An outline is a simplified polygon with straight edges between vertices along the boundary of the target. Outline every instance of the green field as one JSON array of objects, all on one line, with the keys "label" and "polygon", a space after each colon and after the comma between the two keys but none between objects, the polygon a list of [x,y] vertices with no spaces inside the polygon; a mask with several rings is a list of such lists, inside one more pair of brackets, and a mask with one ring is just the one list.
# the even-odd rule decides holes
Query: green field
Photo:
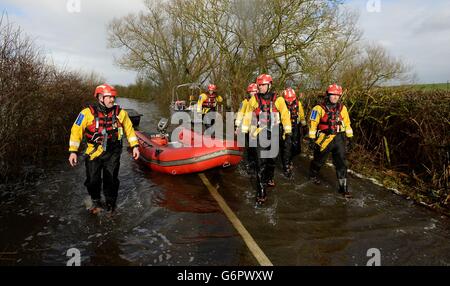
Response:
[{"label": "green field", "polygon": [[431,84],[419,84],[408,86],[420,90],[427,91],[440,90],[445,91],[449,91],[450,89],[450,83],[435,83]]}]

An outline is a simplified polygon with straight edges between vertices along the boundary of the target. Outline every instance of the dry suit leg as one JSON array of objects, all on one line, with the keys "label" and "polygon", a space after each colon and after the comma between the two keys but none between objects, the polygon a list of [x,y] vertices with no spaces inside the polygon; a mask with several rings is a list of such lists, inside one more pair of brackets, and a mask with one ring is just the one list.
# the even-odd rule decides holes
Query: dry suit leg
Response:
[{"label": "dry suit leg", "polygon": [[292,145],[290,156],[292,162],[293,158],[301,153],[301,133],[300,128],[302,127],[298,124],[296,124],[292,126],[291,147]]},{"label": "dry suit leg", "polygon": [[114,211],[116,207],[116,204],[120,182],[118,176],[120,166],[121,146],[116,148],[112,151],[108,152],[105,157],[102,158],[103,162],[103,190],[105,198],[106,205],[108,209]]},{"label": "dry suit leg", "polygon": [[204,121],[203,121],[205,116],[210,112],[214,112],[216,111],[215,108],[211,108],[207,113],[203,114],[202,115],[202,119],[204,126],[205,130],[210,128],[210,127],[214,126],[215,122],[215,118],[211,118],[211,122],[209,124]]},{"label": "dry suit leg", "polygon": [[273,180],[274,176],[275,166],[275,160],[272,158],[265,158],[263,159],[262,160],[262,182],[265,184],[267,184],[269,180]]},{"label": "dry suit leg", "polygon": [[258,155],[255,162],[256,184],[256,197],[259,198],[265,198],[266,196],[265,187],[262,180],[262,165]]},{"label": "dry suit leg", "polygon": [[[260,140],[258,140],[257,154],[258,158],[259,166],[259,171],[261,179],[261,183],[265,185],[267,184],[269,180],[273,180],[274,176],[275,166],[275,159],[277,156],[274,158],[270,157],[266,158],[262,158],[262,155],[264,152],[266,156],[271,156],[269,152],[270,149],[271,151],[272,146],[270,145],[266,147],[262,147],[260,144]],[[271,140],[272,134],[272,132],[267,132],[265,135],[267,136],[266,140]],[[260,132],[259,136],[263,136]],[[262,137],[258,137],[258,139],[260,138]]]},{"label": "dry suit leg", "polygon": [[250,147],[250,142],[249,138],[250,136],[247,132],[245,135],[245,140],[244,159],[245,163],[249,169],[255,169],[257,157],[256,152],[256,148],[254,147]]},{"label": "dry suit leg", "polygon": [[346,179],[347,177],[347,170],[348,168],[345,156],[346,151],[345,148],[345,140],[344,135],[341,133],[336,136],[336,137],[333,141],[332,157],[334,166],[335,166],[338,180]]},{"label": "dry suit leg", "polygon": [[328,145],[322,153],[318,148],[314,150],[314,157],[310,165],[310,177],[317,177],[319,173],[321,168],[324,164],[325,163],[330,152],[330,146],[332,142],[331,142],[329,146]]},{"label": "dry suit leg", "polygon": [[87,157],[85,161],[86,173],[86,179],[84,183],[91,198],[93,202],[100,202],[101,196],[101,176],[102,164],[101,159],[97,158],[93,160],[89,160]]},{"label": "dry suit leg", "polygon": [[287,139],[280,138],[280,155],[282,163],[283,169],[286,170],[288,166],[292,165],[292,141],[292,137],[285,138]]}]

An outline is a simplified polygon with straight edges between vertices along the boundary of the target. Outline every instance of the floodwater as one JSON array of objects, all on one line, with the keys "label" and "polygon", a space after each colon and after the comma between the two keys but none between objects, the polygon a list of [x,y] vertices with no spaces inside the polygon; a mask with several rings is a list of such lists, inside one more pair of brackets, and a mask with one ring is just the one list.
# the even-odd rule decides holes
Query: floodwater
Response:
[{"label": "floodwater", "polygon": [[[259,265],[242,239],[203,184],[197,174],[173,176],[151,172],[143,164],[133,161],[125,145],[122,156],[119,178],[121,182],[118,200],[118,212],[112,219],[105,215],[93,216],[86,211],[87,193],[83,184],[85,178],[83,161],[75,168],[70,168],[65,157],[40,170],[40,177],[34,184],[0,185],[0,265],[65,265],[69,259],[66,252],[73,247],[81,253],[81,265]],[[217,189],[274,265],[365,265],[369,261],[368,250],[375,248],[381,253],[381,265],[450,265],[450,220],[400,197],[363,179],[351,177],[349,182],[355,198],[347,201],[338,195],[334,169],[326,166],[322,171],[323,185],[317,186],[307,181],[308,157],[299,157],[296,161],[295,177],[289,182],[277,170],[275,178],[277,186],[269,191],[266,206],[255,208],[252,179],[238,167],[206,171],[205,175]],[[160,117],[168,114],[149,102],[120,99],[119,104],[125,108],[132,108],[144,114],[140,126],[142,130],[154,130]]]}]

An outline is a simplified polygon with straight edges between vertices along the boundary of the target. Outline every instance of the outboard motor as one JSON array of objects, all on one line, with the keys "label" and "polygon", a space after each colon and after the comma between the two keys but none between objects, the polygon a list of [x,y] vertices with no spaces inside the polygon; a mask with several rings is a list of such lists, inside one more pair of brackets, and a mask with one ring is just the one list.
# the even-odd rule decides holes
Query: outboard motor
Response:
[{"label": "outboard motor", "polygon": [[[169,135],[167,134],[167,130],[169,123],[168,119],[164,118],[161,118],[157,126],[157,129],[158,133],[152,134],[150,137],[151,142],[160,145],[164,146],[168,144],[168,139]],[[163,152],[157,149],[158,153]]]},{"label": "outboard motor", "polygon": [[167,130],[169,123],[168,119],[164,118],[161,118],[159,122],[157,127],[157,131],[161,134],[165,135],[167,132]]}]

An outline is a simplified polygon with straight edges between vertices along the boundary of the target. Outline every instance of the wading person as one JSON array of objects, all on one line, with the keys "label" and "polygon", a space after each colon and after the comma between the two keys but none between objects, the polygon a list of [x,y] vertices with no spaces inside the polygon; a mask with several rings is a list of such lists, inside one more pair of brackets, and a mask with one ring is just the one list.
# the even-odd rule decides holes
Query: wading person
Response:
[{"label": "wading person", "polygon": [[342,87],[336,84],[328,86],[326,92],[326,96],[323,102],[317,105],[312,109],[309,121],[309,145],[315,154],[310,166],[310,179],[317,184],[321,184],[318,176],[321,168],[326,161],[327,157],[331,152],[339,184],[338,192],[348,198],[352,197],[347,184],[347,172],[346,151],[352,149],[352,141],[353,133],[349,116],[346,106],[338,101],[342,95]]},{"label": "wading person", "polygon": [[[241,131],[244,115],[245,115],[250,98],[257,94],[258,90],[256,83],[250,83],[247,88],[247,92],[242,101],[236,117],[235,123],[236,133],[237,134]],[[244,134],[245,138],[244,164],[248,173],[255,169],[256,152],[255,148],[249,146],[249,136],[248,132]]]},{"label": "wading person", "polygon": [[[222,103],[223,102],[223,98],[219,95],[217,93],[217,86],[213,84],[209,84],[207,88],[207,93],[204,93],[200,94],[197,104],[197,112],[202,114],[202,119],[208,113],[212,111],[214,112],[217,111],[217,105]],[[215,120],[211,120],[211,124],[205,124],[206,129],[207,128],[214,124]]]},{"label": "wading person", "polygon": [[[301,153],[301,141],[304,133],[306,135],[306,124],[304,112],[302,105],[300,101],[297,97],[294,90],[291,88],[286,88],[283,93],[283,97],[290,113],[290,117],[292,128],[292,136],[289,138],[292,140],[285,140],[282,135],[280,138],[281,146],[284,146],[280,150],[280,155],[282,163],[284,173],[286,177],[291,177],[293,169],[293,158]],[[290,152],[286,154],[285,150],[290,150]],[[280,135],[282,134],[280,129]]]},{"label": "wading person", "polygon": [[[275,160],[279,153],[273,154],[274,149],[278,151],[280,149],[278,134],[274,143],[279,146],[265,146],[261,145],[261,141],[267,140],[273,143],[272,134],[275,129],[278,133],[280,121],[283,124],[285,140],[289,140],[292,131],[289,111],[286,106],[284,99],[281,97],[277,97],[276,93],[271,91],[272,83],[272,77],[266,74],[262,74],[258,76],[256,81],[258,89],[258,93],[253,96],[249,101],[243,123],[242,128],[242,133],[250,132],[250,136],[257,138],[256,166],[255,170],[256,174],[256,200],[257,204],[263,204],[266,200],[267,196],[266,192],[266,188],[275,186],[274,178]],[[252,123],[252,116],[256,123],[253,129],[249,130]]]},{"label": "wading person", "polygon": [[[85,165],[86,169],[86,178],[85,185],[93,203],[90,212],[94,214],[99,213],[104,206],[106,206],[106,210],[113,214],[116,208],[116,202],[118,193],[119,185],[118,175],[122,150],[122,138],[124,134],[127,137],[129,144],[132,149],[132,155],[135,160],[139,159],[138,141],[133,128],[132,123],[126,111],[113,104],[117,95],[115,88],[107,84],[96,87],[94,94],[98,102],[81,111],[72,127],[71,132],[69,146],[69,163],[73,168],[78,162],[78,150],[83,137],[86,137],[87,144]],[[105,199],[104,205],[101,200],[101,196],[102,182],[103,184],[103,192]]]}]

